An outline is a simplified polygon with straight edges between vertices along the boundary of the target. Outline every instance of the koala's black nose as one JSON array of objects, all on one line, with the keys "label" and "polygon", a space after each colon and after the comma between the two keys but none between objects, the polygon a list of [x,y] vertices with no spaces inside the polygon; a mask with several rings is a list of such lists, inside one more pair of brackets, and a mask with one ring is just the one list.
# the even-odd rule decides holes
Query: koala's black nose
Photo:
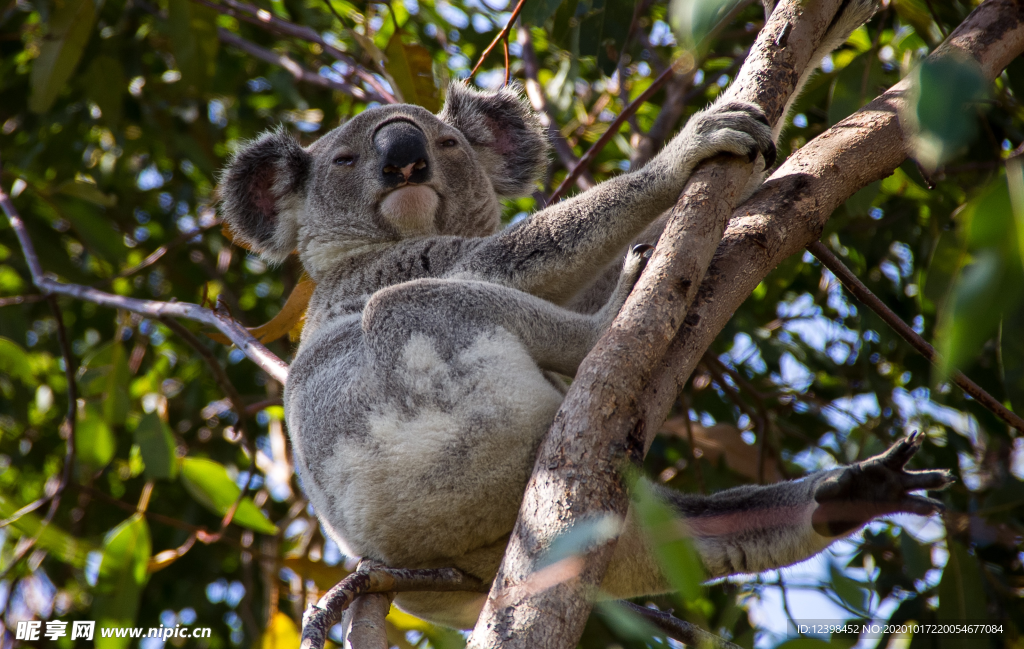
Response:
[{"label": "koala's black nose", "polygon": [[382,154],[381,177],[385,184],[390,186],[403,184],[407,182],[413,184],[427,182],[431,176],[431,170],[428,163],[428,158],[426,137],[420,129],[408,121],[400,120],[386,124],[378,130],[374,137],[374,143],[378,151]]}]

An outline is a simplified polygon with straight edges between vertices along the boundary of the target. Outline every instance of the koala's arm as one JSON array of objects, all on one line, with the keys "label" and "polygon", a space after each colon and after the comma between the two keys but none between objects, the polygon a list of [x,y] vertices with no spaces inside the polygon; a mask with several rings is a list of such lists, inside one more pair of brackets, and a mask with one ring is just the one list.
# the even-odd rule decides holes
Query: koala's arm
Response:
[{"label": "koala's arm", "polygon": [[561,304],[596,277],[623,248],[661,213],[675,202],[697,164],[703,160],[721,153],[736,154],[754,161],[761,153],[770,165],[774,160],[775,150],[767,120],[757,107],[746,103],[732,102],[717,104],[691,118],[684,129],[644,168],[606,181],[582,194],[545,209],[520,224],[484,239],[455,271],[522,290]]}]

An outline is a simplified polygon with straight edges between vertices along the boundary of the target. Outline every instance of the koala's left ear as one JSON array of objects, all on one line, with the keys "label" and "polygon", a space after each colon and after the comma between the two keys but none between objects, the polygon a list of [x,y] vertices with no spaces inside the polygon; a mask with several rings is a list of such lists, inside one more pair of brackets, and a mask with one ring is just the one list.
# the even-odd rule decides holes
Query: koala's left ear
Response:
[{"label": "koala's left ear", "polygon": [[267,260],[274,262],[283,262],[296,246],[298,227],[298,212],[302,207],[305,196],[305,187],[312,168],[312,156],[281,128],[264,134],[246,145],[233,157],[221,177],[220,190],[222,216],[237,242],[244,244]]},{"label": "koala's left ear", "polygon": [[532,191],[534,184],[547,167],[548,142],[545,130],[533,110],[522,97],[522,90],[516,83],[493,92],[480,92],[471,88],[464,82],[454,82],[449,86],[445,104],[438,118],[461,131],[473,147],[486,170],[498,195],[505,197],[516,197],[528,194]]}]

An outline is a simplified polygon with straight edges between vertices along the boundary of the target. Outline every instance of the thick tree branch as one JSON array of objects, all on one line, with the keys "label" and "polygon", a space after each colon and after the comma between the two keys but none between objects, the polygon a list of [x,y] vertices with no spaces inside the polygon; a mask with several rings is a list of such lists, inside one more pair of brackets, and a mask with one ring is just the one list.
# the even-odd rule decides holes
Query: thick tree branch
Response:
[{"label": "thick tree branch", "polygon": [[[891,328],[924,357],[934,364],[938,364],[939,357],[935,349],[892,311],[823,244],[818,240],[806,248],[829,269],[852,295],[882,318]],[[950,376],[951,380],[965,392],[1013,428],[1024,433],[1024,419],[1011,411],[976,383],[959,371],[955,371]]]},{"label": "thick tree branch", "polygon": [[[830,214],[860,189],[891,174],[908,156],[898,114],[905,101],[910,79],[906,79],[858,111],[807,144],[787,160],[749,201],[736,210],[690,312],[689,320],[683,325],[641,398],[645,421],[661,421],[707,348],[757,284],[782,261],[817,240]],[[989,0],[975,10],[929,58],[937,58],[956,53],[969,55],[979,63],[983,75],[991,81],[1024,50],[1024,4],[1011,0]],[[651,444],[656,426],[648,429],[647,445]]]},{"label": "thick tree branch", "polygon": [[[541,553],[560,535],[571,529],[574,523],[610,513],[624,518],[629,502],[618,472],[625,459],[642,460],[646,438],[653,437],[661,422],[642,417],[640,396],[680,327],[721,237],[736,200],[751,177],[751,163],[731,158],[711,160],[696,171],[674,209],[653,258],[616,320],[582,364],[542,446],[511,539],[485,608],[470,640],[471,647],[571,647],[578,641],[591,607],[590,593],[600,583],[615,546],[613,541],[588,551],[579,575],[538,594],[524,587]],[[796,0],[779,5],[759,36],[730,91],[731,98],[758,103],[773,124],[779,120],[801,72],[808,64],[840,4],[837,0],[807,4]]]},{"label": "thick tree branch", "polygon": [[155,301],[126,297],[101,291],[84,285],[62,283],[44,275],[40,262],[22,219],[6,191],[0,186],[0,205],[7,216],[21,247],[34,284],[45,295],[63,295],[109,307],[127,310],[158,319],[171,317],[188,319],[214,327],[227,337],[253,362],[281,384],[286,383],[288,366],[257,340],[238,322],[226,314],[188,303]]}]

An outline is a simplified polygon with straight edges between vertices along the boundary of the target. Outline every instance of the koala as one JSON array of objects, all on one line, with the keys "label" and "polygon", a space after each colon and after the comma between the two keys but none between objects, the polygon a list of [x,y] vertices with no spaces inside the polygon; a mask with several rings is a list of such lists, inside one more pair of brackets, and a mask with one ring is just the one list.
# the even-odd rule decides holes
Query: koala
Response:
[{"label": "koala", "polygon": [[[717,154],[739,155],[766,169],[775,162],[774,133],[759,108],[747,103],[723,100],[696,114],[645,168],[616,177],[502,230],[499,199],[527,195],[547,164],[545,130],[514,86],[482,93],[456,82],[438,115],[413,105],[373,106],[304,148],[283,131],[268,132],[240,149],[222,176],[222,213],[235,238],[268,260],[278,263],[294,251],[317,284],[284,395],[287,425],[301,482],[325,529],[347,555],[371,557],[395,568],[456,567],[489,583],[497,571],[540,445],[564,397],[564,386],[622,305],[647,262],[644,246],[628,251],[605,303],[591,314],[564,307],[621,258],[629,243],[675,202],[697,164]],[[900,441],[882,456],[796,481],[733,489],[705,497],[661,491],[684,518],[711,576],[756,572],[804,560],[879,515],[895,512],[932,513],[940,503],[908,491],[943,488],[951,479],[945,471],[904,471],[921,438]],[[640,528],[627,520],[602,589],[613,597],[630,597],[667,590]],[[400,608],[438,624],[464,628],[473,626],[485,599],[480,593],[401,593],[395,600]],[[870,15],[871,2],[856,0],[847,5],[856,15],[837,25],[839,42]]]}]

